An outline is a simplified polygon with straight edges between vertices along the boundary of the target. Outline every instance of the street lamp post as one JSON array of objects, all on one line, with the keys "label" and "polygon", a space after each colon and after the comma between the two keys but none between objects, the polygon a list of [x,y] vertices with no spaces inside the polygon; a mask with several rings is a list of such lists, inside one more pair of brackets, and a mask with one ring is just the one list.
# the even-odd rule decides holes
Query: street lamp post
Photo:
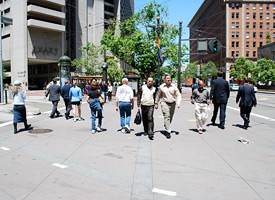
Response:
[{"label": "street lamp post", "polygon": [[[156,25],[155,22],[152,24],[153,30],[154,32],[156,29],[157,33],[158,41],[159,43],[159,38],[161,31],[163,34],[163,32],[165,25],[162,21],[161,26],[160,23],[160,16],[158,16],[156,17],[157,23]],[[159,53],[157,54],[159,54],[158,57],[158,87],[160,84],[160,65],[161,65],[160,60],[161,52],[160,45],[158,42],[159,47],[158,45],[159,50],[158,48]]]}]

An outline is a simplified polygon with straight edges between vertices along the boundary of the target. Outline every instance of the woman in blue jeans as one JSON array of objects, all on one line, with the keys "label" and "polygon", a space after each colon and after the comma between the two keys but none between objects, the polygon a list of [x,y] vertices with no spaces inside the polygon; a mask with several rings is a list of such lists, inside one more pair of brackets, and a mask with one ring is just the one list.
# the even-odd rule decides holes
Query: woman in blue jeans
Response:
[{"label": "woman in blue jeans", "polygon": [[[100,132],[102,131],[101,127],[102,123],[102,107],[100,104],[99,97],[104,98],[104,97],[99,88],[99,83],[95,80],[94,79],[91,83],[91,89],[88,94],[87,98],[87,102],[89,103],[91,111],[92,121],[92,134],[96,133],[96,131]],[[95,123],[96,117],[96,112],[98,112],[98,122],[97,129]]]}]

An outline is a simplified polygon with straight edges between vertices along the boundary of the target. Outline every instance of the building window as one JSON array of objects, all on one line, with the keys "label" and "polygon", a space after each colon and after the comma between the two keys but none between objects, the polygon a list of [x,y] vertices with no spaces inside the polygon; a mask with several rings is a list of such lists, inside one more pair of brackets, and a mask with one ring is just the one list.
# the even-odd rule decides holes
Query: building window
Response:
[{"label": "building window", "polygon": [[259,26],[262,30],[263,26],[263,22],[260,22],[260,26]]},{"label": "building window", "polygon": [[232,12],[232,18],[235,18],[235,14],[236,13]]},{"label": "building window", "polygon": [[246,22],[246,28],[249,28],[249,22]]},{"label": "building window", "polygon": [[236,22],[236,28],[239,28],[239,22]]},{"label": "building window", "polygon": [[269,10],[270,5],[268,4],[266,4],[266,9]]},{"label": "building window", "polygon": [[233,2],[231,5],[232,9],[236,8],[235,7],[235,4]]},{"label": "building window", "polygon": [[253,22],[253,28],[256,28],[256,22]]},{"label": "building window", "polygon": [[273,32],[273,38],[275,38],[275,32]]},{"label": "building window", "polygon": [[273,13],[273,19],[275,19],[275,13]]},{"label": "building window", "polygon": [[246,51],[246,57],[249,57],[249,51]]},{"label": "building window", "polygon": [[236,51],[236,57],[239,57],[239,51]]},{"label": "building window", "polygon": [[249,3],[246,4],[246,9],[249,9]]},{"label": "building window", "polygon": [[263,32],[260,32],[260,38],[263,38]]},{"label": "building window", "polygon": [[249,42],[246,42],[246,47],[249,47]]},{"label": "building window", "polygon": [[239,17],[239,13],[237,11],[236,13],[236,17],[238,20]]},{"label": "building window", "polygon": [[235,22],[232,22],[232,28],[235,28]]},{"label": "building window", "polygon": [[[246,19],[249,19],[249,13],[246,13]],[[232,14],[233,14],[233,13],[232,12]]]},{"label": "building window", "polygon": [[235,38],[235,32],[232,32],[232,38]]},{"label": "building window", "polygon": [[236,45],[236,47],[239,47],[239,42],[237,40]]},{"label": "building window", "polygon": [[256,4],[254,2],[253,7],[254,11],[256,8]]},{"label": "building window", "polygon": [[253,47],[256,47],[256,42],[253,42]]},{"label": "building window", "polygon": [[256,57],[256,51],[253,51],[253,57]]},{"label": "building window", "polygon": [[273,4],[273,10],[275,10],[275,4]]},{"label": "building window", "polygon": [[253,13],[253,19],[256,19],[256,13]]},{"label": "building window", "polygon": [[270,27],[270,23],[268,21],[266,24],[266,28],[269,29]]},{"label": "building window", "polygon": [[232,47],[235,47],[235,43],[236,42],[232,41]]},{"label": "building window", "polygon": [[263,42],[260,42],[259,45],[259,47],[262,47],[263,46]]},{"label": "building window", "polygon": [[234,57],[235,53],[235,51],[232,51],[231,54],[232,57]]},{"label": "building window", "polygon": [[260,4],[260,8],[262,11],[263,7],[263,4]]},{"label": "building window", "polygon": [[236,38],[239,38],[239,32],[236,32]]},{"label": "building window", "polygon": [[263,19],[263,13],[260,13],[260,19]]},{"label": "building window", "polygon": [[275,21],[273,24],[273,28],[275,28]]},{"label": "building window", "polygon": [[236,9],[239,9],[239,3],[236,3]]},{"label": "building window", "polygon": [[253,32],[253,38],[256,38],[256,32]]},{"label": "building window", "polygon": [[249,32],[246,32],[246,38],[249,38]]},{"label": "building window", "polygon": [[270,18],[270,14],[268,13],[267,12],[266,19],[269,19]]}]

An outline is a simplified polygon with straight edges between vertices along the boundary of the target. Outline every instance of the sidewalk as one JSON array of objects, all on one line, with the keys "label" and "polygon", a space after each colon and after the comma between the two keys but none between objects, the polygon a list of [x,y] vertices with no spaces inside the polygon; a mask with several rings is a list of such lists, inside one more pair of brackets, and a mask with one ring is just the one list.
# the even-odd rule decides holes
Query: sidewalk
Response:
[{"label": "sidewalk", "polygon": [[[206,131],[201,135],[197,134],[193,106],[188,99],[190,95],[189,91],[183,94],[186,98],[182,103],[180,109],[176,109],[172,125],[173,132],[169,141],[164,135],[163,118],[161,109],[155,110],[155,138],[153,142],[143,135],[142,125],[137,125],[133,123],[136,112],[136,104],[132,112],[131,127],[132,131],[129,135],[120,133],[119,114],[115,110],[115,101],[105,103],[103,113],[104,117],[102,127],[105,131],[91,135],[90,111],[87,103],[82,105],[82,109],[84,121],[73,122],[62,117],[50,119],[48,114],[42,114],[28,120],[36,130],[44,130],[49,129],[53,132],[34,134],[22,130],[14,136],[11,126],[0,127],[0,199],[10,200],[14,199],[23,200],[55,200],[59,199],[70,200],[154,200],[180,200],[187,199],[198,200],[202,199],[233,200],[246,199],[273,200],[275,195],[275,178],[274,147],[275,138],[272,127],[265,125],[263,121],[252,118],[251,123],[252,128],[246,131],[238,127],[241,121],[238,112],[228,109],[226,129],[222,130],[214,126],[206,126]],[[245,145],[239,142],[240,137],[249,140],[250,144]],[[64,109],[60,112],[64,115]]]}]

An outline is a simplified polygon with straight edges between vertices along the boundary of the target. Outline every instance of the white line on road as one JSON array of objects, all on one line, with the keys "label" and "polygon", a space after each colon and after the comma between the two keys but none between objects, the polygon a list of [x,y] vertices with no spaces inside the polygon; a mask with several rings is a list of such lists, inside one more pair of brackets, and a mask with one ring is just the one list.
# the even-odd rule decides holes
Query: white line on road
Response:
[{"label": "white line on road", "polygon": [[[8,121],[10,122],[7,122],[0,124],[0,127],[3,127],[8,125],[13,124],[13,121]],[[28,116],[27,119],[29,119],[37,117],[38,116]]]},{"label": "white line on road", "polygon": [[5,151],[11,150],[9,148],[5,147],[0,147],[0,149],[4,150]]},{"label": "white line on road", "polygon": [[64,169],[69,167],[68,166],[57,163],[55,163],[51,165]]},{"label": "white line on road", "polygon": [[[275,119],[260,115],[253,113],[250,114],[250,115],[260,118],[271,121],[275,121]],[[241,110],[239,109],[228,106],[226,107],[228,108],[239,112]]]},{"label": "white line on road", "polygon": [[153,187],[152,192],[157,193],[164,194],[170,196],[175,196],[178,194],[175,192],[169,191],[156,188],[154,188]]}]

